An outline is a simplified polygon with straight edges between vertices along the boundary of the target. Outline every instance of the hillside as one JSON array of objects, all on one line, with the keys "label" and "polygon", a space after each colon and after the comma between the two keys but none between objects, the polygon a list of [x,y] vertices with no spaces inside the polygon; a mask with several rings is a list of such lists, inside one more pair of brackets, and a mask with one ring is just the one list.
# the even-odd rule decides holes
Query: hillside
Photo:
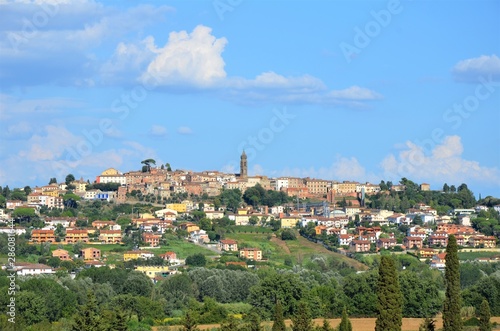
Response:
[{"label": "hillside", "polygon": [[310,259],[315,255],[323,255],[331,257],[340,263],[344,263],[358,271],[367,270],[367,266],[353,259],[338,253],[330,251],[318,244],[311,242],[297,234],[297,240],[284,241],[272,234],[266,233],[235,232],[226,234],[226,238],[236,240],[240,246],[261,248],[263,250],[264,256],[268,258],[271,263],[283,264],[286,258],[292,259],[293,263],[300,264]]}]

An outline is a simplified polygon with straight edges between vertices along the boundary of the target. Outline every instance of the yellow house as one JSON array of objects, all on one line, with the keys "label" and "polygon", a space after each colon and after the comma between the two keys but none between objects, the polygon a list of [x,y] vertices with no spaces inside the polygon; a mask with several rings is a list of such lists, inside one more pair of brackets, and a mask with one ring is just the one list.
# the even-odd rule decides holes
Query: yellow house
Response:
[{"label": "yellow house", "polygon": [[57,190],[54,190],[50,191],[46,191],[45,190],[44,195],[55,197],[59,197],[59,191]]},{"label": "yellow house", "polygon": [[301,217],[297,216],[285,216],[280,219],[281,223],[281,228],[292,228],[296,226],[297,224],[301,219]]},{"label": "yellow house", "polygon": [[101,230],[100,232],[99,239],[102,243],[106,243],[111,244],[120,243],[122,239],[122,237],[121,230]]},{"label": "yellow house", "polygon": [[145,274],[150,278],[152,279],[158,276],[164,277],[168,276],[169,272],[168,266],[138,266],[134,269]]},{"label": "yellow house", "polygon": [[141,213],[140,216],[140,218],[145,219],[153,219],[157,217],[150,213]]},{"label": "yellow house", "polygon": [[245,208],[240,208],[237,210],[237,214],[240,215],[248,215],[248,210]]},{"label": "yellow house", "polygon": [[141,252],[139,251],[126,251],[128,252],[124,252],[123,259],[124,257],[124,261],[134,260],[135,259],[139,259],[141,255]]},{"label": "yellow house", "polygon": [[86,186],[88,183],[82,180],[77,180],[79,181],[74,181],[70,183],[75,186],[75,191],[78,192],[85,192],[86,190]]},{"label": "yellow house", "polygon": [[180,228],[187,231],[189,233],[193,232],[194,231],[199,231],[200,229],[198,225],[191,223],[182,223],[184,224],[180,224]]},{"label": "yellow house", "polygon": [[112,175],[120,175],[119,171],[113,168],[109,168],[107,169],[101,173],[101,176]]},{"label": "yellow house", "polygon": [[172,209],[178,212],[179,213],[186,213],[187,211],[187,205],[184,203],[170,203],[165,205],[167,209]]}]

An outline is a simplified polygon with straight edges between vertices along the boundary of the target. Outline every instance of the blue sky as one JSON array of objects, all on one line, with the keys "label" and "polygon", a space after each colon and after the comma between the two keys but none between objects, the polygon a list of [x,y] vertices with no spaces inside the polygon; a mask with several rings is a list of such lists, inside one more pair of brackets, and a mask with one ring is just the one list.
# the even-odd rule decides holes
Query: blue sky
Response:
[{"label": "blue sky", "polygon": [[459,185],[465,181],[475,194],[500,196],[500,1],[255,1],[241,0],[121,2],[26,0],[22,1],[0,1],[0,163],[0,186],[45,185],[52,176],[62,180],[69,173],[93,180],[102,170],[112,166],[124,172],[141,168],[140,161],[152,157],[159,163],[169,162],[174,169],[238,171],[239,155],[244,148],[249,156],[249,173],[273,176],[295,176],[379,183],[381,179],[397,182],[402,176],[438,189],[445,183]]}]

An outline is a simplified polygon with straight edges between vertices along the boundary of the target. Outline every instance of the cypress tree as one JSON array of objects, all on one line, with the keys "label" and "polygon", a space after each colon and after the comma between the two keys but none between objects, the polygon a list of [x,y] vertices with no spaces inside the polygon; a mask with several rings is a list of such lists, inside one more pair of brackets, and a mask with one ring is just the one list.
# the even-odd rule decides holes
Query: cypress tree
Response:
[{"label": "cypress tree", "polygon": [[311,315],[308,307],[306,303],[302,301],[300,302],[299,302],[297,311],[292,318],[292,330],[295,331],[310,331],[313,329],[313,325]]},{"label": "cypress tree", "polygon": [[116,310],[116,313],[115,318],[116,316],[115,320],[112,325],[112,330],[115,331],[127,331],[128,329],[127,320],[127,315],[125,312]]},{"label": "cypress tree", "polygon": [[260,316],[255,312],[252,312],[248,314],[246,318],[247,322],[247,330],[250,331],[262,331],[261,322]]},{"label": "cypress tree", "polygon": [[342,317],[341,322],[338,329],[340,331],[352,331],[352,325],[348,317],[346,308],[345,306],[342,313]]},{"label": "cypress tree", "polygon": [[321,327],[317,327],[317,330],[322,331],[333,331],[333,329],[331,327],[329,322],[325,319],[324,318],[323,323]]},{"label": "cypress tree", "polygon": [[402,317],[403,297],[400,288],[396,266],[394,259],[389,256],[382,256],[379,269],[378,286],[377,318],[375,331],[401,331],[402,325]]},{"label": "cypress tree", "polygon": [[188,310],[186,313],[185,317],[183,318],[182,323],[183,326],[182,331],[195,331],[199,330],[197,327],[197,325],[195,319],[192,315],[190,311]]},{"label": "cypress tree", "polygon": [[102,329],[98,305],[96,298],[93,292],[87,290],[87,301],[80,311],[77,315],[75,315],[73,324],[70,329],[73,331],[97,331]]},{"label": "cypress tree", "polygon": [[280,301],[278,300],[276,303],[273,318],[273,322],[272,331],[286,331],[286,328],[284,320],[283,311]]},{"label": "cypress tree", "polygon": [[488,301],[485,298],[480,305],[479,318],[479,331],[490,331],[492,330],[492,326],[490,322],[490,319],[491,315]]},{"label": "cypress tree", "polygon": [[238,330],[239,326],[238,326],[239,324],[236,319],[232,316],[229,316],[226,320],[225,322],[221,323],[221,328],[218,330],[223,331],[234,331]]},{"label": "cypress tree", "polygon": [[419,329],[419,331],[436,331],[435,320],[432,319],[427,317],[420,326]]},{"label": "cypress tree", "polygon": [[458,250],[456,239],[454,235],[449,235],[448,242],[446,249],[445,268],[445,278],[446,290],[443,311],[443,331],[461,331],[463,327],[461,316],[461,304],[460,281]]}]

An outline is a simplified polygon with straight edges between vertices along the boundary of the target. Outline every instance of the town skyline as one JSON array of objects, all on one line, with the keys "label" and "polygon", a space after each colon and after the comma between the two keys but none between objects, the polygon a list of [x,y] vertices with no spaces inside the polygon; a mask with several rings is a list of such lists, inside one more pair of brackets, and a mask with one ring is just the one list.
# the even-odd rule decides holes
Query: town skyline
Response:
[{"label": "town skyline", "polygon": [[83,0],[76,2],[46,0],[38,1],[4,1],[0,3],[0,73],[0,186],[43,185],[51,177],[61,178],[69,173],[91,179],[109,166],[125,172],[137,168],[143,158],[151,158],[179,169],[238,172],[240,151],[245,150],[248,157],[248,175],[288,176],[377,183],[408,178],[438,189],[445,183],[459,185],[466,182],[476,196],[500,196],[500,111],[500,50],[497,14],[500,10],[498,1],[463,1],[455,4],[412,1],[341,1],[310,3],[299,0],[285,6],[281,1],[253,2],[216,0],[191,2],[175,1],[147,4]]}]

